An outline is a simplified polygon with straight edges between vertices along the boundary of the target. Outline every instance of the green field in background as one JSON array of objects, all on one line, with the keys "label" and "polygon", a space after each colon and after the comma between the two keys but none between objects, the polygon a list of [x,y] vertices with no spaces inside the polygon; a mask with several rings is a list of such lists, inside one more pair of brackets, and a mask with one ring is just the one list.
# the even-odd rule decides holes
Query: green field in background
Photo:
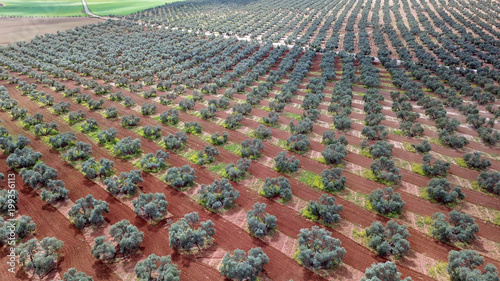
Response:
[{"label": "green field in background", "polygon": [[[83,5],[81,0],[0,0],[0,3],[5,4],[5,6],[0,7],[0,16],[17,16],[28,17],[32,16],[41,17],[56,17],[79,16],[86,16],[83,10]],[[145,9],[163,5],[164,4],[174,2],[180,0],[86,0],[89,9],[92,13],[103,16],[108,15],[127,15]]]},{"label": "green field in background", "polygon": [[158,6],[164,5],[165,3],[169,3],[174,2],[179,0],[141,0],[137,1],[131,0],[86,0],[88,6],[91,12],[97,15],[105,16],[106,15],[126,15],[142,10]]},{"label": "green field in background", "polygon": [[0,7],[0,16],[26,16],[24,17],[33,16],[41,17],[45,16],[48,17],[81,16],[85,16],[83,9],[83,5],[81,0],[0,0],[0,3],[5,4],[5,6]]}]

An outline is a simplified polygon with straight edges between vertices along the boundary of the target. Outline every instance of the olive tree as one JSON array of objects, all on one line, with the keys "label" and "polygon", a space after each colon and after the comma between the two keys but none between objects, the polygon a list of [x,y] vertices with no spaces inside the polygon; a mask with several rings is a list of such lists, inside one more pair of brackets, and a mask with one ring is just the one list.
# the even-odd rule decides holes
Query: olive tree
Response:
[{"label": "olive tree", "polygon": [[117,134],[117,129],[115,128],[109,128],[107,129],[102,131],[98,133],[97,133],[96,137],[97,137],[99,143],[103,145],[106,144],[110,143],[114,144],[117,140],[116,136]]},{"label": "olive tree", "polygon": [[177,109],[170,108],[170,109],[161,113],[159,118],[162,123],[175,125],[176,124],[179,122],[179,113]]},{"label": "olive tree", "polygon": [[163,137],[163,145],[164,145],[166,149],[174,150],[178,150],[182,149],[187,141],[187,136],[185,132],[176,132],[174,136],[174,134],[170,134],[166,137]]},{"label": "olive tree", "polygon": [[256,159],[260,157],[264,149],[264,145],[260,139],[248,139],[241,142],[240,155],[244,158]]},{"label": "olive tree", "polygon": [[118,176],[109,177],[104,180],[104,185],[106,185],[106,190],[113,195],[117,196],[118,195],[130,195],[135,193],[138,188],[137,184],[144,181],[141,174],[141,170],[133,170],[128,173],[123,172]]},{"label": "olive tree", "polygon": [[256,280],[258,276],[263,270],[263,266],[267,264],[269,260],[268,256],[264,253],[260,247],[256,248],[249,249],[248,256],[243,250],[237,249],[233,251],[233,255],[228,251],[223,258],[219,269],[222,275],[227,278],[234,280]]},{"label": "olive tree", "polygon": [[164,194],[162,193],[143,193],[137,198],[132,201],[134,208],[134,212],[138,215],[145,218],[146,220],[155,221],[167,214],[168,203]]},{"label": "olive tree", "polygon": [[317,226],[314,226],[310,229],[301,229],[298,236],[299,250],[298,257],[300,264],[308,268],[311,268],[315,270],[322,269],[330,269],[340,264],[346,252],[342,246],[340,240],[333,238],[331,232]]},{"label": "olive tree", "polygon": [[361,281],[410,281],[412,280],[409,276],[401,280],[401,273],[399,272],[395,263],[391,261],[388,261],[384,263],[373,263],[370,267],[365,270],[365,277],[362,278]]},{"label": "olive tree", "polygon": [[172,262],[171,256],[158,256],[153,253],[144,260],[137,263],[134,270],[137,278],[142,281],[164,280],[167,281],[180,281],[180,276],[181,272],[176,264]]},{"label": "olive tree", "polygon": [[496,171],[492,171],[494,172],[481,172],[477,178],[477,181],[480,188],[484,189],[489,192],[495,194],[500,195],[500,172]]},{"label": "olive tree", "polygon": [[463,200],[465,198],[465,194],[463,194],[459,186],[452,186],[448,180],[444,178],[434,178],[429,181],[427,186],[426,191],[429,197],[430,198],[440,203],[444,203],[444,204],[457,202],[455,201],[459,200]]},{"label": "olive tree", "polygon": [[369,202],[373,209],[383,215],[387,215],[392,216],[401,214],[405,203],[401,198],[400,194],[394,191],[392,187],[387,187],[383,189],[378,189],[371,192],[369,196]]},{"label": "olive tree", "polygon": [[243,158],[242,158],[237,161],[236,166],[234,163],[228,164],[225,168],[223,176],[228,178],[228,179],[233,181],[237,181],[241,180],[249,169],[251,164],[251,160]]},{"label": "olive tree", "polygon": [[228,179],[224,178],[221,180],[215,180],[212,184],[208,185],[202,184],[200,190],[198,190],[200,204],[209,209],[214,211],[218,210],[222,208],[228,208],[232,206],[235,202],[239,196],[239,192],[233,188]]},{"label": "olive tree", "polygon": [[348,152],[344,144],[340,143],[341,142],[336,142],[336,143],[328,145],[322,153],[321,153],[327,164],[337,165],[342,163],[343,159],[346,157]]},{"label": "olive tree", "polygon": [[13,242],[12,237],[14,233],[16,238],[21,239],[27,237],[33,233],[34,233],[36,229],[36,225],[32,218],[24,215],[19,218],[15,219],[4,220],[4,218],[0,216],[0,246],[9,244],[10,246]]},{"label": "olive tree", "polygon": [[162,170],[166,168],[167,166],[166,161],[164,160],[169,159],[170,155],[168,152],[165,152],[159,149],[160,150],[157,150],[155,154],[151,153],[149,153],[143,156],[140,161],[139,164],[145,171],[150,172],[157,172]]},{"label": "olive tree", "polygon": [[91,249],[91,254],[97,259],[105,261],[108,260],[112,259],[116,256],[116,252],[115,247],[110,241],[106,241],[106,236],[102,235],[95,238],[93,247]]},{"label": "olive tree", "polygon": [[113,152],[120,156],[125,157],[130,157],[139,154],[141,150],[141,141],[139,138],[132,140],[133,139],[129,136],[122,139],[116,143],[113,147]]},{"label": "olive tree", "polygon": [[394,145],[389,143],[385,141],[378,141],[374,144],[369,146],[369,150],[370,154],[373,158],[387,157],[388,158],[391,156]]},{"label": "olive tree", "polygon": [[491,166],[491,162],[487,159],[481,158],[482,154],[481,152],[475,151],[473,152],[464,154],[463,159],[466,163],[467,167],[479,170],[484,170]]},{"label": "olive tree", "polygon": [[303,213],[305,217],[309,218],[315,221],[320,221],[326,224],[331,224],[339,222],[341,218],[339,214],[343,210],[342,205],[335,205],[335,197],[330,197],[326,194],[322,194],[318,201],[310,200],[305,209]]},{"label": "olive tree", "polygon": [[400,182],[402,178],[400,171],[395,165],[394,161],[384,156],[380,156],[382,157],[376,159],[370,164],[370,168],[376,180],[385,183],[389,183],[396,184]]},{"label": "olive tree", "polygon": [[410,249],[410,245],[407,239],[410,235],[407,228],[405,224],[400,225],[396,221],[390,220],[384,227],[381,222],[377,221],[371,224],[371,226],[366,229],[366,236],[370,239],[368,246],[372,248],[376,251],[378,255],[383,256],[393,255],[399,257],[405,256],[409,253]]},{"label": "olive tree", "polygon": [[113,241],[117,245],[120,252],[123,256],[127,256],[133,253],[138,250],[143,241],[144,233],[139,231],[136,226],[132,225],[129,221],[124,219],[118,222],[111,226],[109,230],[109,234]]},{"label": "olive tree", "polygon": [[68,213],[70,220],[74,223],[77,228],[81,229],[89,225],[98,226],[104,222],[103,213],[109,213],[109,206],[107,202],[100,200],[95,199],[90,193],[85,198],[81,198],[75,201],[75,205],[72,206]]},{"label": "olive tree", "polygon": [[193,169],[188,165],[185,165],[181,167],[173,167],[167,170],[167,174],[165,177],[165,181],[170,184],[175,188],[179,189],[191,185],[197,177],[195,175],[195,170]]},{"label": "olive tree", "polygon": [[87,275],[83,272],[79,271],[78,272],[76,268],[71,268],[63,274],[63,281],[93,281],[93,278]]},{"label": "olive tree", "polygon": [[427,154],[428,155],[424,155],[422,160],[423,162],[422,169],[425,175],[429,176],[430,177],[445,177],[448,173],[449,168],[450,170],[450,163],[437,159],[433,162],[434,158],[431,155]]},{"label": "olive tree", "polygon": [[226,132],[222,132],[222,134],[219,133],[219,132],[215,132],[217,133],[212,134],[210,138],[210,142],[214,145],[223,145],[227,143],[229,136],[230,135]]},{"label": "olive tree", "polygon": [[42,153],[34,151],[34,150],[28,147],[21,148],[23,149],[16,148],[13,153],[12,153],[7,157],[6,162],[8,166],[15,169],[28,168],[29,168],[35,165],[38,160],[42,157]]},{"label": "olive tree", "polygon": [[34,274],[39,276],[41,278],[48,274],[51,270],[55,268],[59,253],[64,244],[63,242],[53,237],[46,237],[40,242],[35,238],[19,245],[16,249],[16,254],[19,255],[19,263],[28,270],[32,270]]},{"label": "olive tree", "polygon": [[253,137],[264,140],[265,139],[270,139],[271,137],[271,129],[266,127],[261,124],[259,124],[259,126],[253,132]]},{"label": "olive tree", "polygon": [[342,175],[343,170],[340,168],[333,168],[331,169],[325,169],[321,174],[321,179],[323,186],[323,190],[327,191],[328,192],[333,192],[340,191],[345,189],[346,177]]},{"label": "olive tree", "polygon": [[251,234],[257,237],[262,237],[268,234],[273,231],[276,227],[277,218],[275,216],[265,213],[266,205],[265,203],[260,203],[256,202],[251,210],[248,211],[246,215],[248,227]]},{"label": "olive tree", "polygon": [[275,162],[274,169],[277,171],[283,173],[292,173],[297,171],[299,167],[299,160],[294,158],[296,157],[295,156],[289,157],[286,156],[286,152],[282,151],[283,152],[279,152],[277,156],[273,158]]},{"label": "olive tree", "polygon": [[428,140],[424,140],[420,143],[418,144],[414,144],[410,145],[415,149],[416,152],[423,154],[428,153],[431,149],[432,148],[431,145]]},{"label": "olive tree", "polygon": [[268,198],[276,197],[280,196],[283,201],[289,201],[292,197],[292,192],[291,187],[289,183],[289,180],[282,176],[278,178],[266,178],[265,182],[261,191],[260,194]]},{"label": "olive tree", "polygon": [[84,173],[85,177],[91,180],[92,180],[98,177],[101,178],[105,178],[110,176],[113,172],[114,162],[108,159],[104,158],[102,158],[98,161],[97,161],[93,158],[89,158],[88,160],[84,161],[81,165],[82,172]]},{"label": "olive tree", "polygon": [[460,251],[451,250],[448,255],[448,264],[446,268],[451,280],[453,281],[470,280],[498,280],[498,271],[496,267],[490,263],[484,266],[484,273],[478,268],[484,264],[484,258],[476,251],[468,249],[465,249]]},{"label": "olive tree", "polygon": [[92,151],[91,145],[87,143],[79,141],[74,144],[76,145],[71,148],[65,153],[62,155],[69,161],[73,161],[84,160],[88,159]]},{"label": "olive tree", "polygon": [[76,136],[74,132],[68,131],[70,132],[61,133],[57,135],[49,137],[49,143],[53,148],[58,149],[62,149],[66,148],[72,144],[76,139]]},{"label": "olive tree", "polygon": [[432,215],[433,221],[431,230],[432,232],[432,236],[438,239],[443,242],[459,242],[470,243],[476,239],[476,233],[479,232],[479,228],[474,219],[471,215],[452,210],[449,214],[449,222],[446,221],[446,216],[442,213],[436,213]]},{"label": "olive tree", "polygon": [[310,146],[310,142],[306,135],[300,134],[292,134],[291,136],[287,138],[287,140],[286,145],[289,150],[299,153],[303,153],[307,152]]},{"label": "olive tree", "polygon": [[208,246],[212,242],[215,231],[213,222],[210,220],[200,222],[199,217],[197,212],[193,212],[185,215],[180,221],[173,223],[169,229],[169,246],[175,250],[189,251],[195,246],[199,251],[206,246]]}]

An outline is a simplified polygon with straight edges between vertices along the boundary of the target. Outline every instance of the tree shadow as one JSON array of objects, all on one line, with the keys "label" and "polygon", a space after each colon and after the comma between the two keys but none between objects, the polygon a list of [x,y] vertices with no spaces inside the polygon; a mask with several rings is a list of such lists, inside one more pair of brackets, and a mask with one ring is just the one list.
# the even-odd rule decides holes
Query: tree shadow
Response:
[{"label": "tree shadow", "polygon": [[109,280],[113,271],[107,264],[99,260],[96,260],[92,266],[92,267],[94,270],[94,274],[98,279],[105,280]]}]

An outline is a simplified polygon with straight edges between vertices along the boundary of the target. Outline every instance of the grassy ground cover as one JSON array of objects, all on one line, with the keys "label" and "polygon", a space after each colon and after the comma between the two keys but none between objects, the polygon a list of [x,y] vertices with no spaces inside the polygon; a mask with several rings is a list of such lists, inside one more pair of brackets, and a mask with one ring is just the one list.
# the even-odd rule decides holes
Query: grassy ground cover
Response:
[{"label": "grassy ground cover", "polygon": [[9,0],[1,0],[0,3],[4,4],[0,9],[0,16],[20,16],[27,17],[31,16],[44,17],[56,17],[79,16],[85,16],[83,9],[83,5],[81,0]]},{"label": "grassy ground cover", "polygon": [[126,0],[86,0],[88,6],[91,12],[95,14],[103,16],[108,15],[127,15],[133,13],[137,11],[159,6],[164,5],[162,4],[178,1],[176,0],[144,0],[140,1]]}]

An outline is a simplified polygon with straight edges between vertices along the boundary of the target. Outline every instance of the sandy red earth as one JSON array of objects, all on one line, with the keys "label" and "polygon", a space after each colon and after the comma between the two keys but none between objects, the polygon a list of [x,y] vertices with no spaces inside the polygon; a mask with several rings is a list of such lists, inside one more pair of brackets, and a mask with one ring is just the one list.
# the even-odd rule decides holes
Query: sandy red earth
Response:
[{"label": "sandy red earth", "polygon": [[[141,184],[142,192],[166,192],[169,203],[169,212],[174,213],[174,220],[191,211],[198,211],[203,219],[210,218],[215,222],[217,230],[216,243],[225,250],[231,250],[237,247],[247,249],[254,246],[261,246],[271,259],[270,264],[266,266],[266,274],[275,280],[285,277],[296,276],[297,280],[309,280],[320,277],[304,269],[284,254],[258,239],[250,239],[246,233],[219,216],[207,213],[185,195],[167,187],[167,185],[147,173],[143,173],[146,182]],[[174,254],[174,261],[179,265],[185,276],[201,276],[205,274],[216,279],[221,277],[218,272],[193,258],[177,255],[167,247],[167,232],[159,226],[151,227],[144,220],[137,218],[133,212],[120,201],[111,196],[95,183],[86,180],[88,191],[69,185],[76,180],[69,174],[78,174],[77,179],[84,181],[83,176],[60,158],[59,154],[38,139],[35,147],[45,155],[54,155],[47,164],[65,172],[63,178],[70,190],[70,199],[74,201],[90,192],[97,198],[109,201],[111,212],[107,217],[111,224],[125,217],[130,220],[151,238],[144,241],[144,256],[149,253]],[[232,183],[241,195],[237,203],[242,209],[250,209],[255,201],[266,202],[269,212],[278,217],[278,231],[295,238],[301,228],[309,227],[316,224],[290,214],[290,208],[259,196],[240,184]],[[330,229],[348,251],[343,262],[361,272],[373,262],[384,260],[334,229]],[[412,249],[437,260],[446,261],[448,251],[457,248],[439,242],[410,228]],[[385,217],[378,216],[337,196],[337,201],[345,207],[342,218],[366,228],[375,220],[387,221]],[[71,110],[81,109],[87,112],[87,117],[93,117],[98,121],[100,128],[117,127],[119,139],[126,136],[140,137],[138,134],[120,127],[118,122],[105,119],[101,114],[90,111],[85,107],[76,104],[69,99],[45,87],[44,91],[52,94],[57,102],[62,100],[71,102]],[[403,192],[403,199],[407,204],[405,208],[411,212],[423,215],[431,215],[438,211],[448,213],[451,209],[443,206],[432,204],[425,200]],[[11,85],[6,85],[9,89],[9,93],[31,112],[44,112],[45,121],[57,121],[62,132],[72,130],[63,120],[23,96]],[[382,186],[357,175],[346,173],[349,188],[368,195],[372,190]],[[316,199],[321,195],[319,191],[311,189],[301,182],[289,177],[295,196],[306,201]],[[116,159],[101,147],[92,144],[94,158],[104,157],[114,160],[117,171],[126,171],[137,168],[124,160]],[[206,133],[226,131],[223,127],[181,111],[179,118],[183,121],[195,121],[200,123]],[[474,204],[484,204],[499,209],[498,199],[486,196],[478,192],[467,190],[467,198]],[[260,179],[282,175],[254,161],[250,170],[251,174]],[[303,168],[318,174],[328,166],[306,157],[296,154]],[[480,235],[491,240],[498,242],[498,227],[479,220]],[[190,164],[196,170],[197,183],[211,184],[215,178],[206,168]],[[419,156],[401,149],[394,149],[394,156],[420,163]],[[368,168],[371,160],[363,156],[349,154],[347,161]],[[427,182],[426,178],[408,172],[403,179],[424,187]],[[221,155],[216,158],[226,163],[235,162],[239,157],[225,150],[220,149]],[[411,276],[416,280],[429,278],[419,273],[400,265],[400,270],[404,276]],[[188,147],[197,150],[203,149],[206,144],[199,138],[189,136]],[[160,148],[154,141],[142,139],[143,153],[153,152]],[[174,167],[190,163],[186,159],[172,153],[168,164]],[[263,153],[268,157],[274,157],[282,149],[267,142]],[[105,106],[116,105],[120,112],[120,116],[138,113],[112,101],[106,101]],[[249,137],[244,134],[236,131],[228,131],[231,142],[238,143]],[[119,89],[139,104],[150,101],[124,90]],[[286,139],[290,133],[272,128],[274,138]],[[141,117],[141,125],[157,125],[160,123],[148,117]],[[162,126],[162,135],[179,131],[175,127]],[[253,129],[259,124],[246,118],[241,124]],[[17,133],[29,134],[16,124],[10,124],[10,128]],[[418,142],[392,134],[389,138],[397,141]],[[362,140],[357,137],[346,135],[350,143],[357,144]],[[252,115],[265,116],[267,112],[253,108]],[[78,139],[90,143],[91,139],[77,131]],[[314,141],[312,149],[322,151],[324,146]],[[282,116],[279,123],[286,124],[292,119]],[[321,134],[325,129],[315,125],[315,133]],[[168,107],[157,104],[159,112],[165,111]],[[76,87],[71,81],[64,81],[65,86]],[[287,107],[287,112],[300,113],[302,111],[293,112],[297,108]],[[454,151],[440,146],[444,153],[453,153]],[[487,262],[492,262],[498,267],[498,261],[487,258]],[[474,172],[471,171],[464,176],[474,178]],[[218,117],[224,118],[226,113],[218,111]],[[9,120],[8,114],[2,113],[3,120]],[[460,173],[462,168],[457,167],[452,172]],[[21,76],[26,81],[35,82],[25,76]],[[163,237],[157,242],[160,230]],[[203,105],[197,105],[196,110],[202,109]],[[238,228],[238,235],[234,235],[234,230]],[[92,95],[92,91],[83,91]],[[290,271],[283,271],[284,267]],[[58,270],[62,273],[66,270]]]}]

